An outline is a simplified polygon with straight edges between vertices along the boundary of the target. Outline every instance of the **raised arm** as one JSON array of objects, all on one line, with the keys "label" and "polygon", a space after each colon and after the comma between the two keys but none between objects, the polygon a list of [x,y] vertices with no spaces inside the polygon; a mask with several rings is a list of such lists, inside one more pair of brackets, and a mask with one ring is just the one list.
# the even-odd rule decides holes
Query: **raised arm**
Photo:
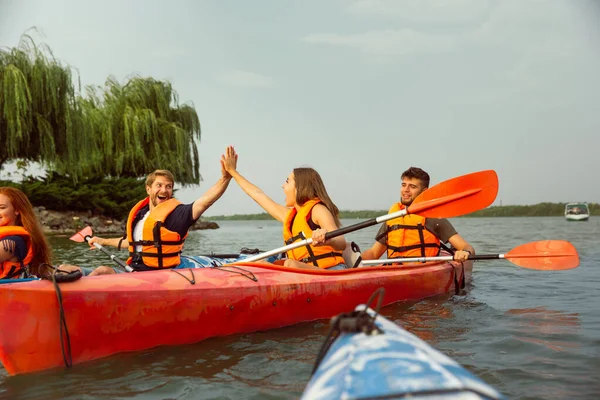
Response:
[{"label": "raised arm", "polygon": [[237,155],[232,146],[228,146],[225,153],[222,157],[221,162],[226,172],[230,174],[246,194],[250,197],[275,219],[281,222],[284,222],[288,212],[289,208],[279,204],[274,201],[269,197],[259,188],[250,182],[237,171]]},{"label": "raised arm", "polygon": [[[224,166],[223,160],[221,160],[221,171],[222,175],[220,178],[212,187],[193,203],[192,214],[193,219],[196,220],[213,204],[221,197],[226,190],[231,180],[231,175],[227,171]],[[234,168],[237,163],[237,155],[234,151]]]}]

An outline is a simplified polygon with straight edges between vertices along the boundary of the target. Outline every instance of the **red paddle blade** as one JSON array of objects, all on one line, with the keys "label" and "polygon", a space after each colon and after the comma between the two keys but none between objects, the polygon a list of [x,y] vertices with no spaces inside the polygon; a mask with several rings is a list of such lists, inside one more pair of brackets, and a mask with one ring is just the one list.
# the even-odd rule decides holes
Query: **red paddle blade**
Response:
[{"label": "red paddle blade", "polygon": [[92,228],[88,226],[86,226],[86,227],[71,237],[70,236],[70,240],[72,240],[76,242],[84,242],[86,236],[92,236]]},{"label": "red paddle blade", "polygon": [[504,258],[509,260],[515,264],[525,268],[539,270],[566,270],[575,268],[579,266],[579,257],[575,248],[570,242],[558,240],[546,240],[528,243],[521,245],[513,249],[504,255]]},{"label": "red paddle blade", "polygon": [[426,217],[435,218],[450,218],[467,214],[487,207],[493,203],[496,198],[498,190],[498,178],[496,172],[492,170],[486,170],[453,178],[438,184],[422,192],[414,201],[407,211],[413,213]]}]

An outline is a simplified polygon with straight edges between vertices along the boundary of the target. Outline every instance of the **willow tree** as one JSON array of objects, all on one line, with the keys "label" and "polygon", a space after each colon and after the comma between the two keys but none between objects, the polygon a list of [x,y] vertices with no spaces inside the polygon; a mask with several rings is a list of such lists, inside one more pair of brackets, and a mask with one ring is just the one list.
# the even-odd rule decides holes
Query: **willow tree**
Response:
[{"label": "willow tree", "polygon": [[0,143],[0,165],[11,159],[23,159],[49,165],[58,157],[63,157],[66,163],[76,164],[79,157],[77,149],[84,147],[85,135],[74,135],[71,122],[71,117],[75,99],[75,91],[71,68],[63,65],[55,59],[50,49],[46,45],[37,46],[29,35],[23,35],[17,47],[6,49],[0,49]]},{"label": "willow tree", "polygon": [[104,86],[88,86],[84,97],[75,90],[71,68],[61,64],[46,45],[37,46],[29,35],[23,35],[17,47],[0,51],[0,165],[9,160],[20,159],[40,162],[47,170],[71,177],[74,181],[108,176],[115,177],[141,177],[158,168],[171,170],[179,183],[196,184],[200,182],[197,142],[200,138],[200,121],[192,105],[179,103],[178,96],[169,83],[148,78],[134,77],[121,86],[112,76]]},{"label": "willow tree", "polygon": [[[81,160],[81,169],[94,176],[101,174],[119,177],[137,177],[142,176],[158,168],[167,169],[174,173],[177,181],[186,184],[195,184],[200,182],[199,161],[197,142],[200,138],[200,122],[197,114],[192,105],[179,103],[177,94],[170,83],[136,76],[121,85],[111,76],[103,87],[91,85],[87,87],[87,96],[78,97],[74,125],[78,131],[84,132],[91,142],[90,151],[86,151],[86,158]],[[56,164],[63,172],[68,172],[69,163]]]}]

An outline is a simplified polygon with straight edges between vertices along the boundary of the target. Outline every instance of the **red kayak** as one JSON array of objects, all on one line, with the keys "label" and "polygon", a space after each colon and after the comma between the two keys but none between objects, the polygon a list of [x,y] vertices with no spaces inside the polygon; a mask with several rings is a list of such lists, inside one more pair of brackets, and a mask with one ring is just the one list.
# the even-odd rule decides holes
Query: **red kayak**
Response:
[{"label": "red kayak", "polygon": [[353,308],[358,301],[365,301],[378,287],[386,288],[385,305],[400,301],[421,299],[455,290],[456,283],[471,279],[472,260],[463,264],[451,262],[437,262],[361,268],[338,271],[305,270],[286,268],[270,264],[246,263],[215,268],[182,269],[87,277],[74,282],[59,284],[61,302],[53,282],[35,281],[0,285],[0,360],[9,374],[14,375],[73,365],[123,352],[142,350],[158,346],[194,343],[211,337],[265,330],[334,316]]}]

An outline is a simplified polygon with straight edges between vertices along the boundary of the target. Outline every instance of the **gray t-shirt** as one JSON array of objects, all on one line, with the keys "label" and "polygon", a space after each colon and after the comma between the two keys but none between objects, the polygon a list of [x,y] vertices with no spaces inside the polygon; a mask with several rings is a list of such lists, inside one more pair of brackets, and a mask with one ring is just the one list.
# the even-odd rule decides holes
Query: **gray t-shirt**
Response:
[{"label": "gray t-shirt", "polygon": [[[431,218],[427,218],[425,224],[425,228],[431,232],[439,238],[442,243],[447,243],[449,238],[458,233],[457,232],[450,222],[446,219]],[[386,231],[387,224],[383,223],[376,235],[376,238],[381,237],[377,241],[382,244],[387,246],[386,236],[379,237]]]}]

